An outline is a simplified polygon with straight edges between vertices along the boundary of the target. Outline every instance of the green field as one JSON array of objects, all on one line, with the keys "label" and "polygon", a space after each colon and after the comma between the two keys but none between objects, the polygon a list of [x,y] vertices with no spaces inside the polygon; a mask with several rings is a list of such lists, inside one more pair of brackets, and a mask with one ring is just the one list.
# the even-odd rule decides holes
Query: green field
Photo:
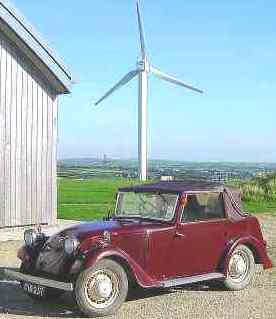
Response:
[{"label": "green field", "polygon": [[250,213],[257,214],[268,214],[276,217],[276,201],[244,201],[243,203],[243,207],[245,211]]},{"label": "green field", "polygon": [[114,210],[115,201],[117,189],[120,187],[140,183],[136,180],[130,180],[121,178],[113,179],[98,179],[78,180],[66,178],[58,178],[58,218],[62,219],[79,220],[93,220],[101,218],[107,214],[109,210]]},{"label": "green field", "polygon": [[[60,219],[79,220],[92,220],[99,219],[106,215],[110,210],[114,210],[115,198],[118,187],[120,187],[139,183],[139,181],[131,179],[116,178],[112,179],[95,179],[81,180],[66,178],[58,178],[58,216]],[[238,185],[244,193],[244,210],[251,213],[259,213],[275,215],[276,217],[276,200],[274,194],[274,187],[271,196],[266,196],[261,190],[257,190],[252,181]]]}]

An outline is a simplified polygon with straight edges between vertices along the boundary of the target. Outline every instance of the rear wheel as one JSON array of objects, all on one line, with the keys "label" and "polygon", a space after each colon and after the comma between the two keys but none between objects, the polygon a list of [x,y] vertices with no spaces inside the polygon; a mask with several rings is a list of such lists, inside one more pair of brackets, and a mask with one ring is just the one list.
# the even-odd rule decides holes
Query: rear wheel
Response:
[{"label": "rear wheel", "polygon": [[75,288],[75,295],[76,301],[81,311],[88,316],[104,316],[113,314],[118,310],[127,297],[128,289],[128,279],[126,273],[120,264],[110,259],[103,259],[93,267],[87,269],[80,274],[77,280]]},{"label": "rear wheel", "polygon": [[253,254],[251,250],[247,246],[243,245],[239,245],[234,251],[231,256],[229,261],[226,280],[224,282],[225,287],[230,290],[240,290],[246,288],[250,283],[254,274],[255,270],[255,263]]}]

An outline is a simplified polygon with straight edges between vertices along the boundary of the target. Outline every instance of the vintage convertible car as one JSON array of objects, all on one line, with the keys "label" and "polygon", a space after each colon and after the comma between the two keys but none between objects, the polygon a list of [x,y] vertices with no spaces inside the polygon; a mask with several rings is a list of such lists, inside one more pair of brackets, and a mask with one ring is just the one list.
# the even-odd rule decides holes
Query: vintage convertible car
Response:
[{"label": "vintage convertible car", "polygon": [[130,286],[148,288],[156,287],[163,288],[211,280],[216,280],[232,291],[242,289],[249,285],[253,275],[255,264],[262,264],[264,269],[272,268],[272,264],[266,252],[266,247],[257,218],[242,212],[240,195],[238,191],[220,185],[203,182],[194,182],[174,181],[135,186],[119,189],[115,214],[103,221],[85,223],[66,229],[49,238],[37,229],[25,231],[25,246],[19,250],[18,257],[23,261],[20,271],[5,270],[7,275],[20,281],[23,289],[33,298],[43,300],[55,299],[65,291],[72,292],[81,311],[88,316],[102,316],[116,312],[125,300]]}]

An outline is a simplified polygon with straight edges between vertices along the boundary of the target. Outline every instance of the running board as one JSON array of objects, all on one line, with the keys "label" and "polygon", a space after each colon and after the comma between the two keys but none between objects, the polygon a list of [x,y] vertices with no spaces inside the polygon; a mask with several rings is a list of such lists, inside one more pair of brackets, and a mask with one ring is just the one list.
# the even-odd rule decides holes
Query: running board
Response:
[{"label": "running board", "polygon": [[210,273],[206,274],[200,275],[195,276],[185,277],[178,278],[166,280],[162,282],[161,281],[161,286],[165,288],[182,285],[195,283],[198,282],[211,280],[218,279],[223,279],[226,277],[221,273]]}]

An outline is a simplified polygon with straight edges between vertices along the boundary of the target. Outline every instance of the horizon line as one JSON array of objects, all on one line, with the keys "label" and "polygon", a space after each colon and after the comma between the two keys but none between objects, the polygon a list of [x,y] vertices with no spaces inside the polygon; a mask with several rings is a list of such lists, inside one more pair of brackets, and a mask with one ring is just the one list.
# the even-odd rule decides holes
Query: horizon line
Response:
[{"label": "horizon line", "polygon": [[[272,164],[276,165],[276,162],[264,161],[253,161],[247,160],[249,161],[235,160],[204,160],[206,161],[198,160],[190,160],[164,159],[152,158],[154,159],[149,159],[149,161],[161,161],[174,162],[195,163],[218,163],[249,164]],[[103,161],[105,160],[101,157],[70,157],[66,158],[58,158],[57,161],[76,160],[94,160]],[[134,161],[138,162],[138,159],[132,158],[120,158],[116,157],[112,158],[113,157],[107,157],[107,160],[118,161]]]}]

